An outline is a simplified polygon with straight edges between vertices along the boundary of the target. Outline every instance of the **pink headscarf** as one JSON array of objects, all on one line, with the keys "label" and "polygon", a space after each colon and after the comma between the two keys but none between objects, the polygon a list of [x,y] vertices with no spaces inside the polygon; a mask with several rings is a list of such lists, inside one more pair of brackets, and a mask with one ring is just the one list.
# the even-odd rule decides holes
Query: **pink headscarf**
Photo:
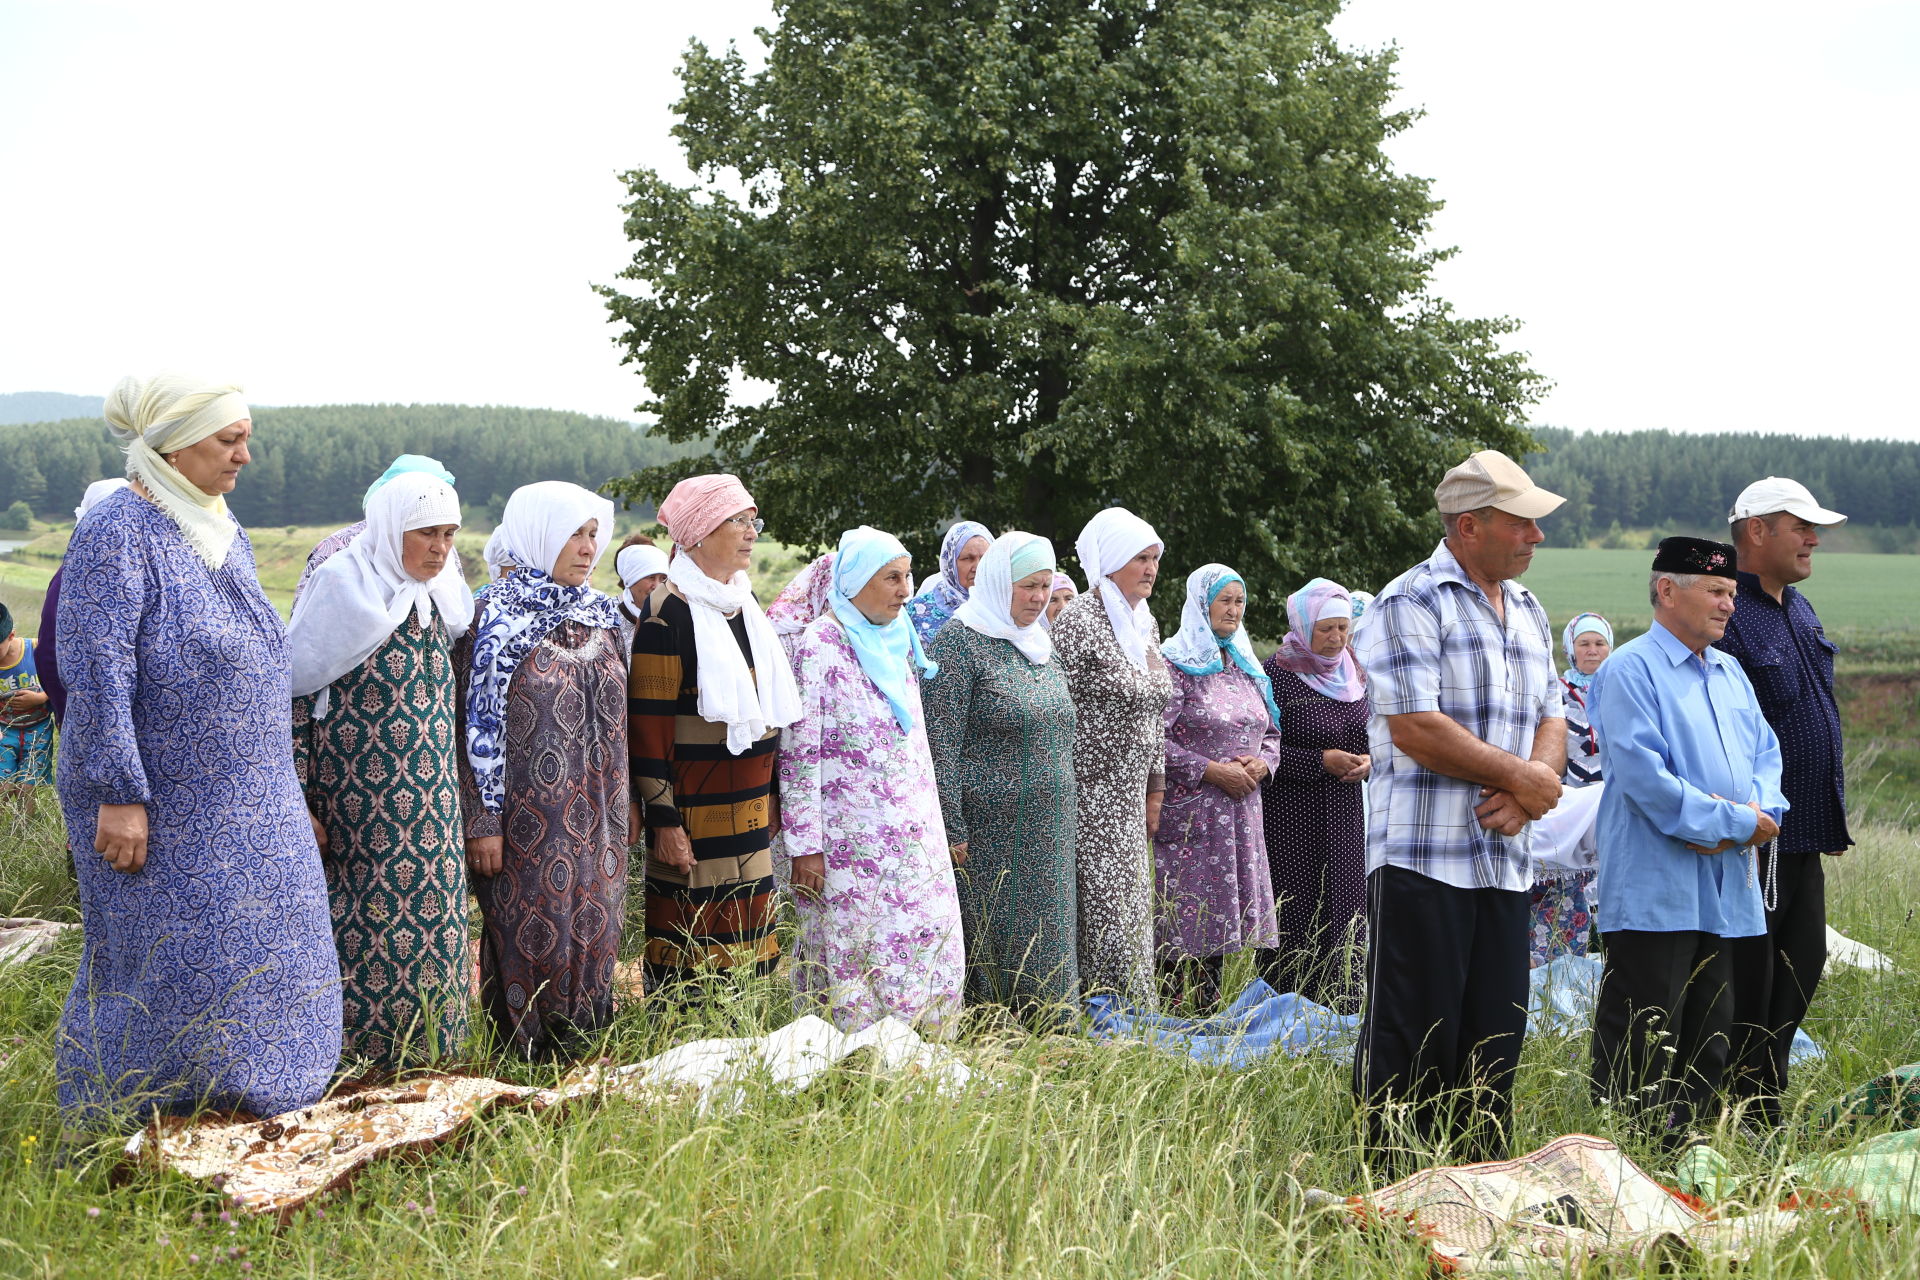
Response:
[{"label": "pink headscarf", "polygon": [[657,509],[658,518],[667,528],[675,543],[684,548],[696,545],[728,518],[744,509],[758,507],[737,476],[722,473],[690,477],[679,482]]},{"label": "pink headscarf", "polygon": [[784,638],[801,633],[814,620],[827,612],[834,554],[830,552],[815,559],[791,580],[765,612],[776,631]]},{"label": "pink headscarf", "polygon": [[1323,578],[1316,578],[1287,598],[1286,605],[1290,629],[1271,661],[1278,669],[1294,673],[1316,691],[1336,701],[1355,702],[1365,695],[1364,679],[1349,647],[1343,646],[1338,656],[1328,657],[1313,653],[1311,646],[1313,629],[1326,604],[1334,600],[1345,600],[1351,617],[1351,595],[1344,587]]}]

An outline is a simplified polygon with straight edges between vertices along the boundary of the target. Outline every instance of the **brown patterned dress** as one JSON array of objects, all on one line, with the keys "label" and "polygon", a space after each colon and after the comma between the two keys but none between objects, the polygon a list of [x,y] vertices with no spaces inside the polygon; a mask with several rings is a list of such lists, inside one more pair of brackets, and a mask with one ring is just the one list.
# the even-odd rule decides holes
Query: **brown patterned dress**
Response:
[{"label": "brown patterned dress", "polygon": [[1088,592],[1067,605],[1052,627],[1056,656],[1067,681],[1077,717],[1073,756],[1078,805],[1077,840],[1079,965],[1085,994],[1118,993],[1149,1012],[1159,1006],[1154,971],[1153,869],[1145,818],[1145,794],[1164,785],[1164,712],[1174,692],[1155,634],[1147,652],[1147,670],[1135,669],[1121,649],[1098,592]]},{"label": "brown patterned dress", "polygon": [[[614,1016],[613,977],[623,927],[628,869],[628,788],[626,766],[626,667],[619,631],[564,620],[535,645],[508,682],[505,734],[505,804],[498,815],[484,810],[464,752],[459,753],[466,838],[504,837],[503,865],[497,876],[473,879],[485,921],[481,955],[481,994],[499,1037],[522,1057],[566,1055]],[[462,706],[472,657],[470,632],[455,650]]]}]

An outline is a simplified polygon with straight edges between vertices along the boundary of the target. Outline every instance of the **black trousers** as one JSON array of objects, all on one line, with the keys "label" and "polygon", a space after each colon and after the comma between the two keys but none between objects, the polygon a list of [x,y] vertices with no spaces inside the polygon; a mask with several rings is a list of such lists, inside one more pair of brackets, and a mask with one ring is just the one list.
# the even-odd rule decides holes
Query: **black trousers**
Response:
[{"label": "black trousers", "polygon": [[1367,1003],[1354,1064],[1354,1090],[1366,1111],[1369,1147],[1391,1165],[1405,1167],[1422,1147],[1474,1162],[1507,1157],[1511,1091],[1525,1033],[1528,986],[1529,897],[1525,891],[1457,888],[1391,865],[1368,876]]},{"label": "black trousers", "polygon": [[[1768,912],[1766,935],[1731,940],[1734,968],[1734,1037],[1731,1092],[1736,1099],[1750,1102],[1759,1120],[1776,1128],[1780,1122],[1781,1098],[1786,1091],[1790,1045],[1810,1006],[1827,954],[1823,855],[1816,853],[1779,854],[1777,909]],[[1762,852],[1757,866],[1765,885],[1770,854]]]},{"label": "black trousers", "polygon": [[1730,1055],[1733,1020],[1733,962],[1729,941],[1707,932],[1605,931],[1605,962],[1594,1015],[1591,1074],[1595,1103],[1610,1107],[1669,1146],[1682,1143],[1696,1118],[1711,1111],[1723,1084]]}]

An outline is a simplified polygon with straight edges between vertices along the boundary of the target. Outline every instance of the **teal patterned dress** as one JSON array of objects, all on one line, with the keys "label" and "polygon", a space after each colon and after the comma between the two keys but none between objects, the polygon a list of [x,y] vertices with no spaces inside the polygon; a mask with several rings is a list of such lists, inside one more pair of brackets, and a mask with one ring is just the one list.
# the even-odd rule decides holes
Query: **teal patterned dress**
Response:
[{"label": "teal patterned dress", "polygon": [[455,678],[441,625],[425,631],[413,613],[364,664],[329,686],[330,707],[322,720],[311,715],[316,695],[294,698],[295,759],[310,808],[320,819],[329,839],[323,861],[342,978],[344,1058],[367,1058],[383,1069],[448,1058],[457,1052],[467,1034],[473,977],[468,944],[468,901],[456,752]]},{"label": "teal patterned dress", "polygon": [[1008,641],[982,635],[960,622],[940,628],[927,652],[941,665],[939,675],[923,684],[921,693],[949,843],[968,843],[967,863],[955,871],[963,920],[969,1003],[1002,1003],[1020,1010],[1052,1010],[1073,1017],[1082,996],[1077,954],[1076,795],[1073,761],[1076,716],[1060,663],[1032,664]]}]

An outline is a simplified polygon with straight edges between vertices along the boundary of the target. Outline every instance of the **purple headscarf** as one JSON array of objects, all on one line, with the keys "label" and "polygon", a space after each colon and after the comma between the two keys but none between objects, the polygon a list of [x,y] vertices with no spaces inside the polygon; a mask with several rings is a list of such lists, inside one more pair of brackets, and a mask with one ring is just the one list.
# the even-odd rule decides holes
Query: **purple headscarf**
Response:
[{"label": "purple headscarf", "polygon": [[1364,680],[1349,648],[1344,646],[1336,657],[1327,657],[1313,653],[1311,645],[1313,628],[1323,609],[1330,601],[1345,601],[1351,617],[1351,595],[1344,587],[1323,578],[1316,578],[1287,598],[1287,611],[1290,629],[1274,659],[1277,667],[1297,675],[1314,690],[1336,701],[1355,702],[1365,695]]}]

